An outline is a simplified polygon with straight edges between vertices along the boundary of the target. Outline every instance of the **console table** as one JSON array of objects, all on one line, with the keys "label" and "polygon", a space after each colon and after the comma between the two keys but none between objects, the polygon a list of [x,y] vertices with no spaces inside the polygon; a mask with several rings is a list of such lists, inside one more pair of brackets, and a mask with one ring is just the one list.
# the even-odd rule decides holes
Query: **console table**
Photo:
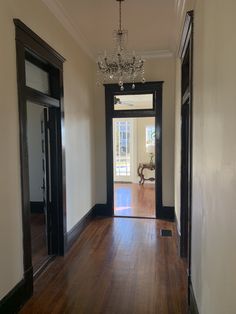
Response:
[{"label": "console table", "polygon": [[143,185],[145,181],[155,181],[155,177],[153,177],[145,178],[143,173],[144,169],[147,169],[153,171],[151,170],[155,170],[155,164],[153,163],[139,163],[139,165],[137,171],[139,178],[140,176],[139,184],[142,184]]}]

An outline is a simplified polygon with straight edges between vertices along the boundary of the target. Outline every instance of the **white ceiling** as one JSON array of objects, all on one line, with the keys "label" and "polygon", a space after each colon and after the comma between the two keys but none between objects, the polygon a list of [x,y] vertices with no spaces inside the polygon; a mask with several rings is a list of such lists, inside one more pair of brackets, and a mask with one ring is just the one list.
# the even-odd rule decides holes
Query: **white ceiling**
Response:
[{"label": "white ceiling", "polygon": [[[176,36],[177,17],[181,8],[183,0],[125,0],[122,4],[123,27],[129,31],[128,44],[129,49],[133,49],[145,56],[169,56],[174,53]],[[46,4],[91,57],[95,57],[105,49],[112,49],[113,45],[112,31],[118,28],[118,2],[115,0],[43,0]]]}]

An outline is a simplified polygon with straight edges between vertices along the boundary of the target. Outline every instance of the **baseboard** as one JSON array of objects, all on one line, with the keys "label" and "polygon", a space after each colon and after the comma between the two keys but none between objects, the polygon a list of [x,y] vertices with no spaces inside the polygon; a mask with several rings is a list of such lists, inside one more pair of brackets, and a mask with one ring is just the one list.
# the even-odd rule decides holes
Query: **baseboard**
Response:
[{"label": "baseboard", "polygon": [[110,210],[109,212],[107,207],[109,206],[106,204],[96,204],[94,208],[94,215],[97,216],[108,216],[108,213],[110,213]]},{"label": "baseboard", "polygon": [[[159,211],[158,217],[156,218],[165,220],[174,221],[175,219],[175,211],[174,207],[171,207],[163,206],[161,211]],[[112,214],[111,210],[108,209],[108,204],[96,204],[94,207],[94,215],[97,216],[112,216]]]},{"label": "baseboard", "polygon": [[196,300],[193,289],[192,284],[190,281],[189,290],[189,310],[190,314],[199,314],[199,312]]},{"label": "baseboard", "polygon": [[30,209],[32,213],[44,213],[44,202],[30,202]]},{"label": "baseboard", "polygon": [[159,213],[157,217],[159,219],[174,221],[175,219],[175,212],[174,207],[164,206],[163,206],[161,211],[159,211]]},{"label": "baseboard", "polygon": [[65,235],[65,251],[67,252],[73,244],[78,238],[81,233],[89,223],[95,216],[96,214],[95,215],[96,209],[95,211],[96,205],[77,223],[70,231],[68,231]]},{"label": "baseboard", "polygon": [[13,314],[18,313],[18,312],[32,295],[33,291],[33,271],[31,267],[26,273],[25,271],[24,278],[3,298],[0,302],[0,313],[5,314]]}]

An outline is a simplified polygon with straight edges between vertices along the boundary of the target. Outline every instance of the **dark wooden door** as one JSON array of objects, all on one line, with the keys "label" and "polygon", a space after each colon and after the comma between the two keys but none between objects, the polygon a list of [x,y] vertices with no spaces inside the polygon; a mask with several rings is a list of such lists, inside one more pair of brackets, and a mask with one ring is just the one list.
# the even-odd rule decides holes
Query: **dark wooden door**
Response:
[{"label": "dark wooden door", "polygon": [[56,138],[57,130],[56,131],[57,126],[56,119],[57,109],[53,108],[45,108],[43,113],[42,130],[42,152],[43,150],[42,159],[44,175],[42,190],[43,188],[44,208],[46,220],[46,230],[47,238],[48,254],[51,255],[56,254],[58,247],[57,231],[58,225],[58,216],[57,212],[58,204],[58,195],[56,187],[56,181],[58,180],[57,161],[56,157],[57,151],[57,140]]},{"label": "dark wooden door", "polygon": [[46,228],[47,242],[48,254],[51,255],[52,253],[52,228],[51,205],[51,177],[50,154],[50,134],[49,119],[48,108],[44,108],[42,122],[41,120],[42,130],[42,151],[43,177],[43,184],[42,188],[43,190],[44,210],[46,221]]},{"label": "dark wooden door", "polygon": [[190,174],[191,176],[190,169],[190,108],[189,99],[182,105],[181,116],[181,218],[181,240],[180,253],[182,257],[188,257],[190,236],[189,233],[190,229],[191,205],[190,192],[191,194],[191,184],[190,186],[191,179]]}]

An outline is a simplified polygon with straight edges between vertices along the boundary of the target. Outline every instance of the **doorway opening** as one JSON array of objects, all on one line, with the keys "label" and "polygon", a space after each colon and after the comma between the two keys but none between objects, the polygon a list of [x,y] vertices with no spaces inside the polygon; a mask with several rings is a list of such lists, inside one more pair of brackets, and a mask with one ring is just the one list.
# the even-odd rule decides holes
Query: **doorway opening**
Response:
[{"label": "doorway opening", "polygon": [[63,63],[65,59],[61,56],[18,19],[14,19],[16,34],[17,72],[20,138],[21,181],[22,201],[22,213],[24,280],[25,297],[29,298],[33,291],[33,278],[37,276],[54,256],[64,254],[66,227],[65,188],[65,157],[63,153],[63,128],[64,120],[63,97]]},{"label": "doorway opening", "polygon": [[193,77],[193,11],[188,11],[186,15],[182,36],[180,48],[181,70],[181,184],[180,217],[180,227],[181,231],[180,242],[180,256],[186,258],[187,262],[188,286],[188,302],[191,303],[190,299],[192,286],[191,279],[191,245],[192,223],[191,224],[192,216],[192,127],[192,116],[193,106],[192,102],[193,96],[193,83],[192,85]]},{"label": "doorway opening", "polygon": [[106,106],[106,125],[107,169],[107,204],[102,213],[104,215],[110,216],[131,217],[141,217],[165,219],[168,218],[166,212],[162,205],[162,88],[163,82],[146,82],[145,84],[139,83],[135,84],[135,91],[132,87],[132,84],[124,84],[124,91],[121,91],[117,84],[105,84]]},{"label": "doorway opening", "polygon": [[26,101],[27,111],[27,146],[28,154],[29,176],[29,189],[30,211],[31,248],[32,254],[32,263],[34,275],[38,273],[43,266],[54,256],[58,240],[53,239],[53,231],[58,223],[58,210],[53,189],[55,190],[55,169],[53,165],[54,164],[55,142],[55,116],[53,113],[53,109],[41,103],[37,103],[32,101]]},{"label": "doorway opening", "polygon": [[119,216],[142,217],[155,218],[156,214],[155,193],[155,117],[140,117],[138,118],[113,118],[113,152],[114,182],[114,215]]},{"label": "doorway opening", "polygon": [[45,116],[48,115],[46,107],[27,101],[27,137],[28,149],[29,171],[30,206],[31,247],[32,251],[32,264],[34,273],[38,271],[47,260],[49,255],[48,248],[47,225],[48,225],[47,218],[48,212],[47,191],[50,187],[48,185],[48,158],[46,155],[50,150],[47,144],[45,129]]}]

